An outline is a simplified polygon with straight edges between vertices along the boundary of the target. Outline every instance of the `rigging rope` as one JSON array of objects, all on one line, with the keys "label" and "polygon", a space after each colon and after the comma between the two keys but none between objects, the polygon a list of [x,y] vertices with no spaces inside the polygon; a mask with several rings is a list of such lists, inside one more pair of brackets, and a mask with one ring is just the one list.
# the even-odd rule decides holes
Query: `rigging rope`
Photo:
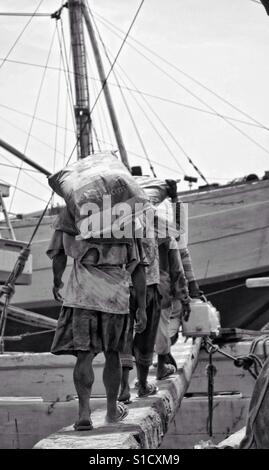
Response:
[{"label": "rigging rope", "polygon": [[[132,123],[141,146],[149,165],[151,171],[153,175],[153,177],[157,177],[153,166],[149,156],[142,138],[135,121],[132,114],[129,106],[122,89],[115,71],[115,69],[114,68],[113,73],[114,77],[116,81],[117,86],[118,86],[124,103]],[[112,65],[112,62],[108,53],[107,47],[106,47],[102,38],[98,27],[97,26],[95,19],[89,6],[88,0],[87,1],[88,9],[90,14],[96,31],[110,66]]]},{"label": "rigging rope", "polygon": [[[169,61],[164,57],[157,53],[140,41],[136,39],[130,35],[128,40],[131,40],[142,48],[146,50],[163,62],[189,79],[201,87],[206,90],[238,112],[257,124],[264,129],[269,130],[269,128],[249,114],[244,111],[216,92],[209,87],[205,85],[199,80],[192,76],[191,74],[187,73],[173,63]],[[105,18],[99,14],[95,13],[95,15],[115,29],[123,33],[121,29]],[[220,117],[219,113],[213,112]],[[130,43],[129,46],[134,47]],[[257,0],[251,0],[256,1]]]},{"label": "rigging rope", "polygon": [[65,57],[63,51],[62,44],[62,40],[64,44],[64,41],[63,30],[61,27],[61,38],[58,27],[58,23],[56,21],[56,25],[57,35],[60,51],[62,63],[63,63],[65,80],[66,82],[66,86],[69,102],[70,109],[72,118],[73,128],[74,133],[76,134],[76,127],[74,111],[74,103],[73,96],[72,85],[70,81],[70,76],[69,63],[68,61],[65,67]]},{"label": "rigging rope", "polygon": [[[168,166],[155,160],[152,160],[152,161],[154,164],[172,171],[174,175],[174,168]],[[128,148],[127,150],[128,154],[134,155],[135,156],[144,160],[146,160],[146,157],[130,150]],[[114,146],[111,142],[105,141],[100,141],[107,145],[110,145],[111,147],[115,147]],[[180,173],[183,175],[184,175],[184,173]]]},{"label": "rigging rope", "polygon": [[[194,163],[183,147],[178,140],[174,136],[166,125],[160,117],[158,113],[156,113],[143,94],[140,95],[140,96],[150,110],[154,115],[155,117],[160,123],[173,140],[195,170],[199,175],[205,182],[208,185],[208,181],[202,173]],[[122,68],[118,63],[118,67],[122,70],[124,74],[128,79],[132,85],[137,90],[135,85],[131,79],[127,76],[126,72],[124,72]],[[177,164],[184,173],[185,173],[180,164],[179,166],[178,160],[174,154],[169,151],[169,152],[173,157]],[[167,142],[165,145],[166,145],[167,148]],[[163,139],[162,140],[164,143]]]},{"label": "rigging rope", "polygon": [[[0,119],[4,121],[14,128],[20,131],[25,134],[28,134],[28,132],[24,129],[21,127],[16,125],[12,122],[0,116]],[[37,137],[33,134],[31,134],[31,139],[36,141],[48,148],[54,150],[54,147],[43,140]],[[61,151],[57,149],[56,152],[61,155],[65,155]],[[39,183],[43,185],[42,186],[47,188],[48,190],[48,186],[47,186],[42,183]],[[52,126],[55,127],[55,124],[51,123]],[[25,171],[24,167],[23,169],[22,167],[22,172]],[[59,126],[58,126],[59,128],[61,127]],[[38,171],[35,172],[38,173]]]},{"label": "rigging rope", "polygon": [[[104,121],[108,130],[108,126],[105,118],[103,113],[103,118],[102,118],[100,110],[100,106],[97,106],[96,108],[97,120],[98,118],[99,127],[101,135],[103,142],[105,139],[103,122],[104,124]],[[97,83],[93,82],[93,86],[94,96],[97,96],[97,89],[96,84]],[[95,131],[95,135],[97,142],[97,144],[100,148],[100,144],[101,140],[98,138],[96,128]],[[86,54],[87,59],[87,63],[90,65],[88,54]]]},{"label": "rigging rope", "polygon": [[[176,79],[168,72],[157,64],[134,46],[128,43],[134,50],[143,57],[155,67],[167,76],[180,87],[197,100],[217,115],[229,125],[239,132],[242,135],[254,144],[259,148],[265,152],[269,154],[269,150],[249,135],[234,124],[228,119],[223,115],[217,112],[215,108],[210,105],[187,87],[181,83]],[[104,23],[106,27],[116,35],[120,37],[115,31],[110,28]]]},{"label": "rigging rope", "polygon": [[[167,142],[162,135],[161,135],[159,131],[152,121],[152,120],[148,115],[144,109],[135,96],[131,93],[131,95],[133,99],[153,129],[154,131],[162,142],[176,163],[180,170],[185,175],[187,174],[186,173],[181,165],[178,160],[174,153],[171,149]],[[135,87],[134,83],[119,64],[118,65],[118,66],[123,74],[124,74],[130,83]],[[122,83],[126,84],[125,80],[121,77]]]},{"label": "rigging rope", "polygon": [[[31,114],[3,104],[0,104],[0,107],[8,110],[23,116],[32,117],[32,115]],[[36,116],[35,120],[46,124],[54,127],[55,125],[53,122]],[[59,126],[59,128],[66,131],[71,133],[75,133],[74,130],[67,128],[63,126]],[[43,142],[44,144],[44,141],[40,141]],[[0,118],[3,119],[3,117]]]},{"label": "rigging rope", "polygon": [[10,55],[12,51],[13,51],[20,39],[31,22],[34,16],[37,12],[44,0],[40,0],[40,1],[34,12],[21,31],[13,44],[6,55],[4,59],[0,65],[0,69],[1,69]]},{"label": "rigging rope", "polygon": [[101,152],[100,142],[98,138],[97,132],[95,127],[92,125],[93,134],[94,134],[97,145],[99,152]]},{"label": "rigging rope", "polygon": [[[42,75],[36,100],[32,117],[31,122],[28,133],[23,153],[25,154],[27,150],[28,146],[31,136],[31,134],[35,119],[35,117],[38,107],[42,89],[44,83],[47,70],[46,66],[45,68]],[[15,189],[14,189],[9,208],[9,211],[11,211],[15,196],[16,192],[16,188],[18,184],[23,166],[24,162],[22,160],[20,167],[20,169],[18,173],[15,185]],[[50,59],[51,54],[54,41],[56,32],[56,27],[53,33],[48,53],[46,60],[45,65],[47,65]]]},{"label": "rigging rope", "polygon": [[[241,113],[245,115],[251,119],[251,121],[247,121],[242,119],[237,118],[217,112],[184,103],[161,96],[155,95],[138,89],[134,89],[120,85],[124,89],[156,99],[162,101],[180,106],[203,113],[211,115],[218,118],[225,118],[231,121],[237,122],[246,125],[269,131],[269,127],[264,125],[247,114],[241,111]],[[44,65],[35,63],[7,59],[6,62],[35,67],[44,68]],[[48,66],[47,68],[50,70],[59,71],[59,68],[54,66]],[[100,82],[100,79],[95,77],[89,77],[90,80]],[[118,87],[117,83],[109,82],[109,86]],[[67,70],[61,67],[60,71],[67,72]],[[69,71],[70,74],[74,74],[74,72]],[[4,59],[0,57],[0,61]],[[235,108],[232,104],[231,106]]]},{"label": "rigging rope", "polygon": [[131,30],[133,27],[140,11],[143,5],[145,0],[142,0],[138,8],[130,25],[127,31],[120,47],[111,65],[108,73],[105,79],[101,89],[91,109],[90,113],[91,115],[93,111],[103,90],[107,83],[108,79],[112,72],[120,54],[127,40]]},{"label": "rigging rope", "polygon": [[209,184],[206,178],[193,161],[183,147],[182,144],[178,141],[170,130],[166,125],[164,122],[148,102],[144,96],[142,96],[143,101],[145,102],[153,114],[156,118],[162,125],[168,134],[176,144],[178,147],[182,152],[199,176],[203,179],[206,184]]},{"label": "rigging rope", "polygon": [[[74,132],[76,133],[76,124],[74,106],[75,105],[72,85],[70,77],[70,72],[69,61],[67,57],[66,43],[65,39],[63,26],[62,21],[62,19],[60,19],[61,23],[61,40],[60,37],[58,27],[58,23],[56,23],[57,31],[58,38],[61,56],[64,69],[66,69],[65,75],[66,85],[68,93],[69,98],[69,102],[71,113]],[[62,41],[64,46],[62,49]]]},{"label": "rigging rope", "polygon": [[[253,127],[269,131],[269,127],[265,127],[265,126],[252,122],[240,119],[227,115],[218,113],[218,114],[212,111],[205,109],[200,108],[196,106],[191,105],[175,100],[170,99],[165,97],[156,95],[137,89],[136,90],[129,87],[123,87],[123,88],[130,91],[155,99],[168,103],[170,103],[179,106],[202,113],[210,115],[218,118],[220,117],[224,117],[229,120],[236,122]],[[110,82],[110,86],[114,86],[115,87],[119,85]],[[97,80],[98,79],[90,78],[93,80]]]},{"label": "rigging rope", "polygon": [[[1,163],[0,164],[1,166],[6,167],[18,169],[21,168],[17,165],[12,164],[12,162],[10,161],[11,164]],[[28,172],[32,172],[38,174],[40,173],[36,170],[30,169],[26,169],[23,171]],[[5,158],[1,153],[0,156],[0,157]],[[48,189],[47,186],[46,188]]]},{"label": "rigging rope", "polygon": [[[216,112],[201,108],[174,100],[170,99],[166,97],[155,95],[138,89],[134,89],[120,85],[124,89],[156,99],[165,102],[180,106],[203,113],[211,115],[218,118],[222,118],[223,117],[231,121],[237,122],[246,125],[269,131],[269,127],[261,123],[245,113],[240,112],[250,118],[252,122],[226,115],[222,113]],[[35,67],[44,68],[44,65],[35,63],[7,59],[6,62]],[[47,68],[50,70],[59,71],[59,68],[54,66],[48,66]],[[90,80],[100,82],[100,79],[95,77],[89,77]],[[117,83],[109,82],[109,86],[118,87]],[[67,70],[61,67],[60,71],[67,72]],[[75,73],[73,71],[69,70],[70,75]],[[0,61],[4,59],[0,57]]]},{"label": "rigging rope", "polygon": [[[68,90],[66,87],[65,106],[65,118],[64,125],[65,129],[64,136],[64,142],[63,155],[64,153],[63,160],[63,166],[65,165],[66,157],[67,141],[67,137],[68,127],[67,129],[68,123],[68,113],[69,99]],[[70,44],[69,59],[68,66],[70,65],[71,51],[71,46]],[[72,131],[75,133],[75,130]],[[71,114],[72,116],[72,113]]]},{"label": "rigging rope", "polygon": [[[17,186],[18,187],[16,187],[18,191],[22,192],[38,200],[44,202],[48,202],[45,199],[41,198],[40,197],[33,194]],[[15,185],[11,184],[10,183],[6,181],[1,178],[0,179],[4,184],[5,184],[14,188],[15,188]],[[10,212],[12,211],[7,211]]]},{"label": "rigging rope", "polygon": [[[70,93],[71,97],[72,107],[73,105],[73,114],[74,112],[74,108],[75,102],[73,89],[71,80],[70,73],[69,61],[67,51],[67,47],[64,30],[62,18],[60,18],[61,34],[62,39],[63,43],[63,47],[65,63],[63,60],[63,66],[65,66],[67,70],[67,75],[69,86]],[[77,74],[77,70],[72,73]],[[75,122],[75,115],[74,117],[74,124]],[[61,43],[60,45],[60,50],[61,48]]]},{"label": "rigging rope", "polygon": [[[57,148],[58,138],[59,118],[60,96],[61,98],[61,73],[59,70],[58,74],[57,93],[56,108],[56,112],[55,131],[54,150],[53,163],[53,173],[55,172],[56,164]],[[61,55],[59,51],[59,59],[61,65]]]},{"label": "rigging rope", "polygon": [[[0,153],[0,157],[1,157],[6,160],[6,161],[10,163],[10,165],[4,164],[5,163],[0,163],[3,166],[5,166],[13,168],[20,169],[20,166],[16,165],[14,165],[10,159],[9,159],[4,155]],[[40,173],[36,170],[32,169],[33,168],[27,169],[26,168],[22,170],[28,177],[28,172],[33,173],[39,174]],[[48,187],[44,185],[36,179],[34,180],[39,183],[43,186],[48,190],[50,189]]]},{"label": "rigging rope", "polygon": [[206,294],[207,297],[221,293],[225,292],[242,287],[246,287],[245,283],[240,283],[240,284],[222,289],[212,292]]}]

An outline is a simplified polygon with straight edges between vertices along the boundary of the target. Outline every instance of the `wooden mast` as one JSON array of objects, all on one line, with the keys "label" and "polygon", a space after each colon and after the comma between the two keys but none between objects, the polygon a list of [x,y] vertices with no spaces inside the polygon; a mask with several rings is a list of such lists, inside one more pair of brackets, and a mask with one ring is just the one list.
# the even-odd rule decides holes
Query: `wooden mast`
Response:
[{"label": "wooden mast", "polygon": [[127,152],[123,142],[123,140],[119,124],[113,104],[104,69],[98,45],[90,16],[84,0],[82,0],[82,9],[91,42],[96,63],[99,75],[103,88],[105,98],[116,140],[122,161],[130,171],[130,167]]},{"label": "wooden mast", "polygon": [[76,103],[74,107],[77,127],[78,149],[78,158],[85,158],[93,151],[90,112],[89,96],[87,70],[85,42],[83,26],[83,13],[82,15],[83,0],[69,0],[68,4],[70,25],[73,62],[75,85]]}]

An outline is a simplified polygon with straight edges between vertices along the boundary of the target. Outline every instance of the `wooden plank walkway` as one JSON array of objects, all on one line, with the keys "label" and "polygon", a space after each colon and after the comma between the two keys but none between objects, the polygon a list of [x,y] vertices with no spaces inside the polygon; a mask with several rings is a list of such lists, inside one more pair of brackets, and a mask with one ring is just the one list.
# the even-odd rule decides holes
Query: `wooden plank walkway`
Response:
[{"label": "wooden plank walkway", "polygon": [[[173,348],[172,351],[178,365],[178,370],[176,374],[163,381],[158,381],[159,389],[157,395],[143,399],[136,398],[136,391],[132,387],[132,403],[129,407],[129,415],[122,423],[110,424],[105,424],[105,405],[95,410],[92,415],[94,430],[85,432],[75,432],[72,425],[62,429],[37,443],[34,448],[39,449],[116,449],[120,448],[145,449],[155,449],[159,447],[171,421],[172,421],[191,380],[192,374],[197,362],[201,341],[199,338],[194,341],[190,339],[185,342],[182,338]],[[150,379],[154,379],[156,372],[155,368],[151,368]]]},{"label": "wooden plank walkway", "polygon": [[222,448],[227,446],[231,447],[235,449],[238,449],[241,442],[245,436],[246,431],[246,427],[244,427],[224,440],[218,444],[217,448]]}]

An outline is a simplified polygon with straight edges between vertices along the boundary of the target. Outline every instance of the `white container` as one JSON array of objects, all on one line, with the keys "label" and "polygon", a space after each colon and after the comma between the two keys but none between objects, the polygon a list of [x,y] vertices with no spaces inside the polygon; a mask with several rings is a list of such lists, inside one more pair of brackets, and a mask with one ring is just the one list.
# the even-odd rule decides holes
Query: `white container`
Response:
[{"label": "white container", "polygon": [[220,317],[219,313],[213,305],[209,302],[204,302],[199,299],[192,299],[190,304],[191,308],[190,315],[188,321],[182,320],[182,331],[183,335],[188,337],[215,336],[219,336],[220,326]]}]

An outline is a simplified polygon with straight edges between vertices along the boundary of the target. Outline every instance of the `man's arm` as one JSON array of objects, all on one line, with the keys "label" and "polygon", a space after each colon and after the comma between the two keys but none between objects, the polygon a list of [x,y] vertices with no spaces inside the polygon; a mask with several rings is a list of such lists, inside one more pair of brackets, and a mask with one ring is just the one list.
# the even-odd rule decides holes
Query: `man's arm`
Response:
[{"label": "man's arm", "polygon": [[63,232],[60,230],[55,230],[53,234],[48,248],[46,253],[52,261],[53,279],[53,294],[56,301],[62,302],[63,300],[59,290],[63,287],[62,276],[67,264],[67,257],[64,250],[63,239]]},{"label": "man's arm", "polygon": [[[188,250],[187,246],[180,249],[180,255],[183,266],[184,272],[188,282],[189,293],[192,298],[200,298],[203,296],[203,292],[200,290],[194,274],[192,266],[192,262],[189,250]],[[177,226],[181,226],[180,217],[180,205],[181,203],[177,195],[177,183],[173,180],[166,180],[167,186],[167,193],[173,203],[176,204],[176,220]]]},{"label": "man's arm", "polygon": [[145,330],[147,321],[146,310],[146,277],[145,268],[142,264],[138,264],[134,271],[133,271],[131,276],[133,285],[135,292],[138,308],[136,314],[136,321],[135,330],[137,333],[141,333]]},{"label": "man's arm", "polygon": [[177,248],[169,249],[168,255],[169,261],[169,270],[171,282],[171,293],[174,298],[181,301],[182,305],[183,312],[183,316],[186,321],[188,320],[190,312],[190,300],[187,282],[182,265],[180,258],[180,254]]},{"label": "man's arm", "polygon": [[53,292],[55,300],[56,300],[62,303],[63,299],[59,291],[63,286],[62,277],[66,267],[67,261],[67,257],[64,252],[60,252],[54,256],[52,260],[53,278]]},{"label": "man's arm", "polygon": [[191,258],[190,253],[187,247],[185,248],[180,249],[180,254],[184,270],[184,272],[188,282],[189,292],[191,298],[199,298],[204,294],[200,291],[199,286],[195,278],[195,277],[192,266],[192,262]]}]

